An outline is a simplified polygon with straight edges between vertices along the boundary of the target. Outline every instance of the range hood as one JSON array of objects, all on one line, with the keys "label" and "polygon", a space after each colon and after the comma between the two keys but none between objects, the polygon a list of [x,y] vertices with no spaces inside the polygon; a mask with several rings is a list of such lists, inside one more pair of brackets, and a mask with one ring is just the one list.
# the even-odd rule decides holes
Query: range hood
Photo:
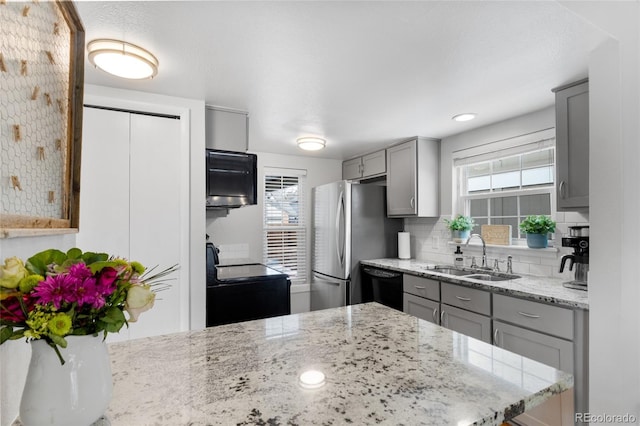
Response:
[{"label": "range hood", "polygon": [[223,209],[242,207],[248,205],[255,205],[257,201],[257,156],[249,153],[230,151],[206,149],[206,209]]}]

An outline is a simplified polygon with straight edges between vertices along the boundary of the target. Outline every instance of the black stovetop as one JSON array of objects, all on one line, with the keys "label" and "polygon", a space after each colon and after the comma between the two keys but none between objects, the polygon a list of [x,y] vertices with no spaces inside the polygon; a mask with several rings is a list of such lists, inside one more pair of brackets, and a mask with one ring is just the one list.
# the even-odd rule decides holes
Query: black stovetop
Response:
[{"label": "black stovetop", "polygon": [[270,279],[287,277],[287,275],[267,266],[262,264],[255,263],[251,264],[224,266],[217,265],[215,268],[216,270],[216,281],[220,283],[234,281],[232,282],[245,281],[254,281],[264,279]]}]

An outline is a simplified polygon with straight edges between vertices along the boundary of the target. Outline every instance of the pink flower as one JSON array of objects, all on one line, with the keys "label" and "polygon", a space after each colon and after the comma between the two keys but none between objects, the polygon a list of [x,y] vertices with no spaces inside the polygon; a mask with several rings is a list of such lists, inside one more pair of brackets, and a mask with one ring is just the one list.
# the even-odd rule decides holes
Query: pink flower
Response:
[{"label": "pink flower", "polygon": [[[1,302],[2,307],[0,309],[0,317],[4,320],[10,321],[16,323],[20,323],[26,320],[24,313],[16,296],[11,296]],[[22,298],[26,310],[29,311],[33,309],[33,305],[34,303],[32,299],[26,295],[23,295]]]},{"label": "pink flower", "polygon": [[110,295],[115,291],[116,287],[114,284],[116,279],[118,275],[118,271],[116,269],[109,267],[104,267],[98,277],[97,282],[98,291],[103,295]]},{"label": "pink flower", "polygon": [[90,269],[83,263],[76,263],[69,267],[68,274],[72,277],[81,280],[92,277],[93,275]]},{"label": "pink flower", "polygon": [[44,305],[51,303],[55,306],[58,310],[63,302],[67,303],[75,301],[76,298],[74,293],[76,281],[74,278],[68,275],[57,275],[53,276],[49,276],[35,287],[32,294],[39,304]]},{"label": "pink flower", "polygon": [[101,307],[104,303],[101,304],[95,300],[97,299],[101,299],[101,295],[98,291],[96,284],[96,278],[90,277],[83,280],[75,279],[74,285],[73,300],[69,301],[74,301],[78,303],[78,306],[89,305],[89,304],[94,305],[99,304]]}]

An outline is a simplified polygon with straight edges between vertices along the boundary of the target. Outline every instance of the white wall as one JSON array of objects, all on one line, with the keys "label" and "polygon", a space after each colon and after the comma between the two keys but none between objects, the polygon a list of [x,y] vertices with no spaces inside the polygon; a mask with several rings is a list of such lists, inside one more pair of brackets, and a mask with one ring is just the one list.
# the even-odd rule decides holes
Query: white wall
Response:
[{"label": "white wall", "polygon": [[[223,212],[208,211],[206,222],[206,231],[210,236],[210,241],[217,246],[221,246],[221,262],[226,258],[240,258],[252,262],[263,263],[263,255],[262,224],[263,218],[263,185],[264,167],[293,168],[307,170],[307,182],[308,190],[306,199],[308,224],[307,229],[307,254],[311,251],[311,188],[322,184],[340,180],[342,175],[342,164],[341,160],[325,159],[308,156],[294,156],[257,152],[258,160],[258,197],[256,205],[229,210],[226,217]],[[309,311],[309,285],[292,286],[291,295],[291,303],[292,313]],[[311,266],[311,259],[308,259],[308,265]]]},{"label": "white wall", "polygon": [[[17,415],[31,355],[30,346],[22,339],[15,341],[8,341],[0,346],[0,425],[10,425]],[[6,239],[0,239],[0,262],[4,263],[5,258],[16,256],[24,260],[36,253],[51,248],[55,248],[65,251],[75,246],[76,240],[76,234],[69,234],[65,235],[37,237]]]},{"label": "white wall", "polygon": [[590,93],[590,202],[591,236],[589,301],[590,305],[590,413],[599,414],[632,414],[640,418],[640,290],[638,284],[638,260],[640,256],[640,230],[637,225],[640,206],[639,182],[640,142],[640,4],[636,2],[578,2],[568,1],[561,4],[609,34],[613,37],[592,52],[589,63]]}]

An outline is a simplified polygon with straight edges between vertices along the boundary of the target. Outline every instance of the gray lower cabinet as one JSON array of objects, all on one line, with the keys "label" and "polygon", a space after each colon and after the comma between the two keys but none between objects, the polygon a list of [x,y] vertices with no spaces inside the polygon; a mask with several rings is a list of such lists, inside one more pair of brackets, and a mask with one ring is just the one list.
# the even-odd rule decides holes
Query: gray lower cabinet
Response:
[{"label": "gray lower cabinet", "polygon": [[[494,344],[509,351],[564,371],[574,373],[574,347],[573,342],[533,331],[496,320],[493,320],[494,332]],[[565,392],[554,397],[542,406],[536,407],[517,417],[516,423],[527,426],[550,425],[573,425],[574,401],[574,392]],[[522,380],[536,380],[535,372],[529,377],[523,377]],[[535,366],[529,366],[527,371],[535,371]]]},{"label": "gray lower cabinet", "polygon": [[412,315],[416,317],[435,324],[439,324],[439,303],[428,299],[411,294],[405,292],[403,296],[403,311],[408,314]]},{"label": "gray lower cabinet", "polygon": [[441,325],[450,329],[485,342],[491,344],[492,339],[491,332],[491,321],[490,317],[468,311],[448,305],[442,303],[441,308]]},{"label": "gray lower cabinet", "polygon": [[565,392],[555,397],[548,403],[530,410],[516,419],[520,424],[531,426],[544,425],[574,425],[573,412],[587,412],[587,380],[588,375],[586,358],[587,318],[584,312],[493,293],[493,314],[494,344],[499,347],[553,367],[574,374],[574,392]]},{"label": "gray lower cabinet", "polygon": [[[554,425],[574,425],[573,413],[588,412],[588,311],[570,309],[554,305],[542,303],[409,274],[403,274],[403,302],[404,312],[433,323],[438,324],[460,333],[494,345],[530,359],[573,374],[574,378],[574,389],[557,395],[541,406],[532,408],[514,420],[513,424],[531,426]],[[529,377],[523,377],[518,379],[536,381],[535,372]],[[534,364],[528,370],[536,370]]]},{"label": "gray lower cabinet", "polygon": [[441,282],[441,325],[450,329],[483,341],[487,343],[492,343],[491,330],[491,293],[485,291],[444,282]]},{"label": "gray lower cabinet", "polygon": [[416,276],[407,274],[403,274],[403,311],[419,318],[436,324],[440,324],[439,308],[440,308],[440,282],[436,280]]}]

